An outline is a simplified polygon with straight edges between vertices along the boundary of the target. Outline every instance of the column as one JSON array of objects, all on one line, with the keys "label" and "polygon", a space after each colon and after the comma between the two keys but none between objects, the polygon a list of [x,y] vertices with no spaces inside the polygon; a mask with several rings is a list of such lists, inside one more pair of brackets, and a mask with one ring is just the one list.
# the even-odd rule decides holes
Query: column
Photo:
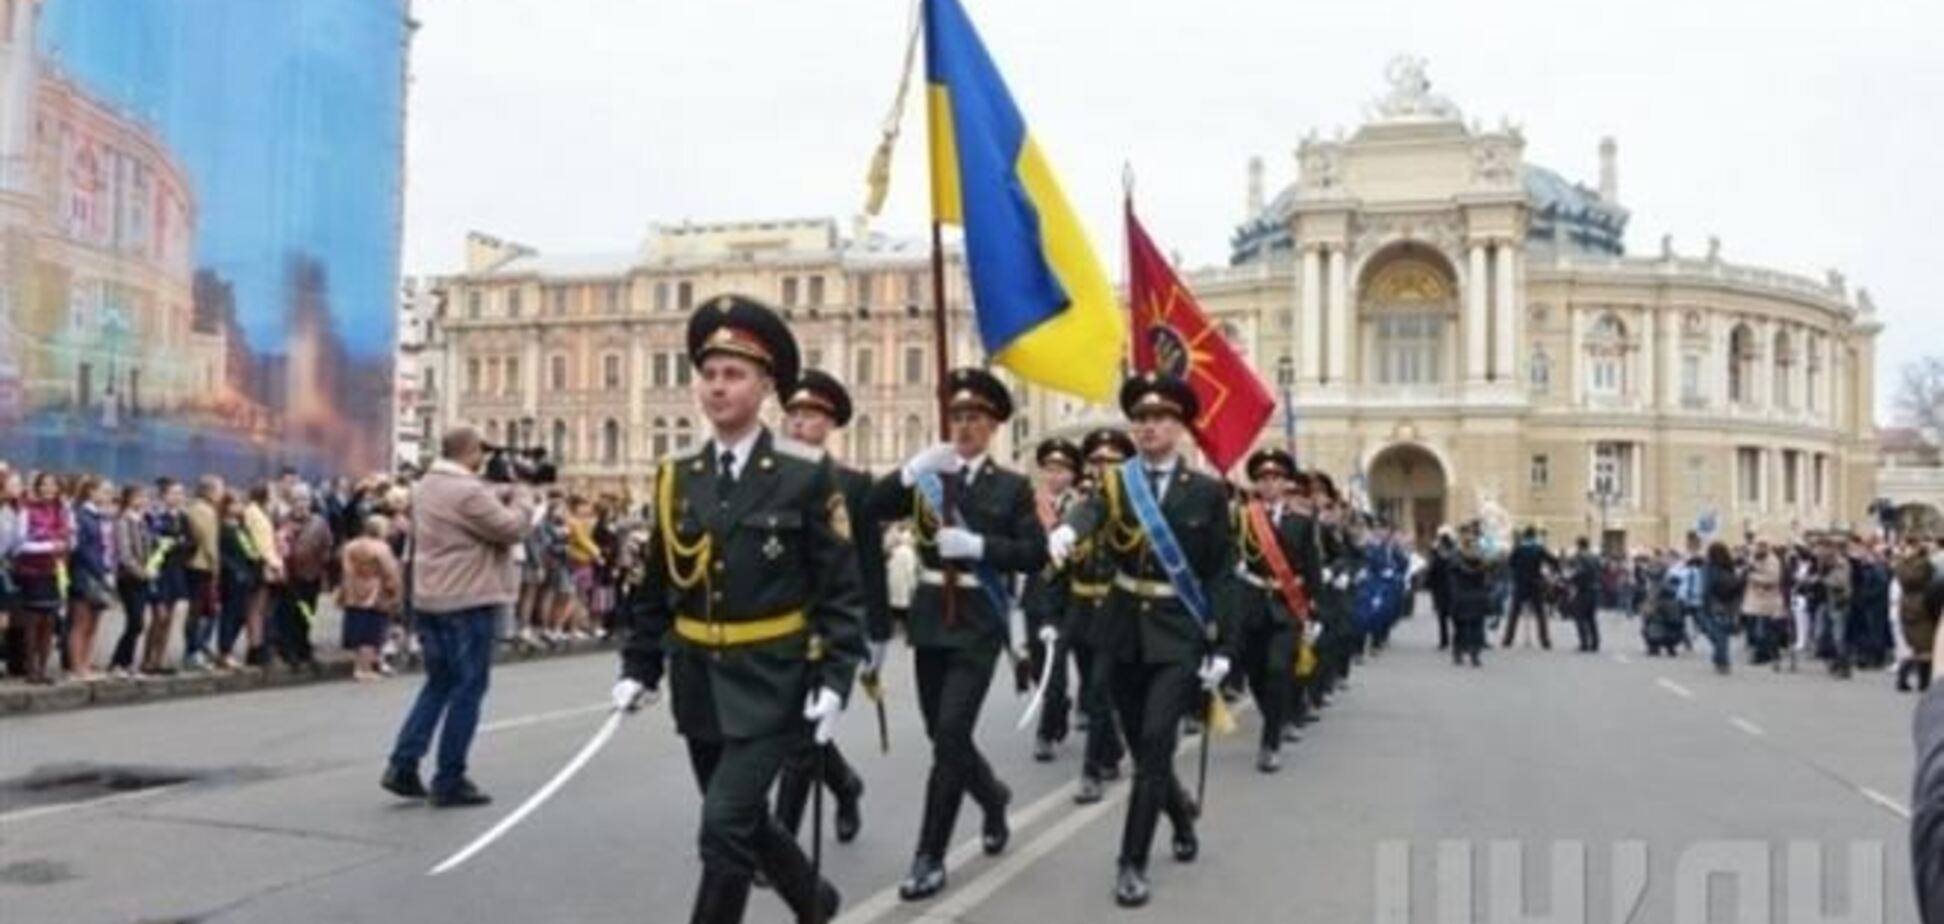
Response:
[{"label": "column", "polygon": [[1562,364],[1565,368],[1570,380],[1570,392],[1572,407],[1582,407],[1586,401],[1585,386],[1587,374],[1585,363],[1584,336],[1585,312],[1576,304],[1570,302],[1565,306],[1569,323],[1569,337],[1566,362]]},{"label": "column", "polygon": [[1663,408],[1678,408],[1682,406],[1682,351],[1681,331],[1684,323],[1680,312],[1675,309],[1650,309],[1650,316],[1657,319],[1657,335],[1660,375],[1662,388],[1659,406]]},{"label": "column", "polygon": [[1482,382],[1486,379],[1488,332],[1486,319],[1487,303],[1487,268],[1485,243],[1474,242],[1470,245],[1467,284],[1462,325],[1465,331],[1466,347],[1466,380],[1475,383]]},{"label": "column", "polygon": [[1641,311],[1638,339],[1639,349],[1629,357],[1630,376],[1638,376],[1630,382],[1635,386],[1632,403],[1638,408],[1654,408],[1660,405],[1658,386],[1660,362],[1659,318],[1657,313],[1650,306]]},{"label": "column", "polygon": [[1513,241],[1507,240],[1496,243],[1496,352],[1497,357],[1495,369],[1499,383],[1516,385],[1520,361],[1516,354],[1517,344],[1515,334],[1519,326],[1521,303],[1518,281],[1518,251]]},{"label": "column", "polygon": [[1731,326],[1728,319],[1717,313],[1711,313],[1709,317],[1713,347],[1710,366],[1713,371],[1712,403],[1724,414],[1733,414],[1734,407],[1729,387],[1730,373],[1734,360],[1729,351]]},{"label": "column", "polygon": [[1760,319],[1753,328],[1754,346],[1753,380],[1751,392],[1760,416],[1773,416],[1776,397],[1773,393],[1774,372],[1777,359],[1774,349],[1774,336],[1772,322]]},{"label": "column", "polygon": [[624,383],[627,390],[627,417],[623,435],[621,459],[624,463],[631,463],[638,457],[635,449],[645,431],[645,389],[647,370],[646,335],[644,331],[631,325],[626,329],[630,347],[627,368],[624,377]]},{"label": "column", "polygon": [[540,437],[538,417],[539,397],[543,360],[538,326],[528,329],[523,351],[522,372],[526,380],[523,384],[521,406],[523,416],[535,418],[536,439]]},{"label": "column", "polygon": [[1347,250],[1339,244],[1328,251],[1329,267],[1329,339],[1328,374],[1333,382],[1345,386],[1349,385],[1348,369],[1350,312],[1347,278]]},{"label": "column", "polygon": [[1299,304],[1295,327],[1300,341],[1299,380],[1305,383],[1319,382],[1322,374],[1322,292],[1323,278],[1319,251],[1313,246],[1304,246],[1301,251],[1301,268],[1299,284]]}]

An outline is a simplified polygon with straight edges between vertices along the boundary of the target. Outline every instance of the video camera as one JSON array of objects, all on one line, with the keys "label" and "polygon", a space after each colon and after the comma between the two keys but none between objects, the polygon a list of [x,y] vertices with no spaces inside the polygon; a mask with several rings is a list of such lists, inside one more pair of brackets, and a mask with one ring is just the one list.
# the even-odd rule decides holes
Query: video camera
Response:
[{"label": "video camera", "polygon": [[512,448],[488,444],[483,448],[487,456],[483,474],[488,481],[505,484],[522,483],[533,485],[550,485],[557,480],[557,467],[547,460],[547,450],[541,447],[525,448]]}]

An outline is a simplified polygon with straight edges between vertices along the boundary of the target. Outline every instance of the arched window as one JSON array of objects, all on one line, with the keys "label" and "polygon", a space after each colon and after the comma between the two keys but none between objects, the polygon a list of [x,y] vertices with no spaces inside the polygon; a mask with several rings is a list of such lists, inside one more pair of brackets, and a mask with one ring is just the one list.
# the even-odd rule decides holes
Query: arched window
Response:
[{"label": "arched window", "polygon": [[549,445],[550,453],[556,461],[564,463],[567,459],[567,446],[568,426],[564,420],[556,419],[552,425],[551,439]]},{"label": "arched window", "polygon": [[620,460],[621,448],[621,430],[617,421],[610,418],[603,423],[602,430],[601,456],[604,464],[609,465],[617,464]]},{"label": "arched window", "polygon": [[1241,329],[1234,322],[1225,321],[1220,324],[1219,329],[1223,337],[1228,343],[1237,356],[1246,362],[1250,356],[1247,341]]},{"label": "arched window", "polygon": [[1295,384],[1295,368],[1293,360],[1290,356],[1285,355],[1278,358],[1276,377],[1279,386],[1287,387]]},{"label": "arched window", "polygon": [[1625,325],[1615,314],[1607,313],[1600,317],[1586,335],[1587,373],[1587,390],[1591,395],[1608,397],[1622,395],[1626,389],[1625,370],[1627,346],[1627,330]]},{"label": "arched window", "polygon": [[1795,358],[1790,339],[1786,331],[1777,330],[1773,344],[1773,382],[1772,403],[1777,407],[1787,409],[1793,406],[1792,386]]},{"label": "arched window", "polygon": [[914,455],[924,447],[925,433],[922,419],[916,414],[906,416],[903,427],[902,454],[907,457]]},{"label": "arched window", "polygon": [[1531,391],[1535,394],[1549,394],[1551,382],[1551,364],[1550,357],[1542,347],[1535,347],[1528,361],[1529,383]]},{"label": "arched window", "polygon": [[651,447],[653,456],[659,459],[669,454],[669,437],[667,418],[657,417],[652,420],[651,435]]},{"label": "arched window", "polygon": [[1729,399],[1732,404],[1745,404],[1751,402],[1755,355],[1755,347],[1753,333],[1747,324],[1738,324],[1730,333],[1728,348]]},{"label": "arched window", "polygon": [[1815,334],[1811,333],[1805,336],[1805,407],[1812,412],[1818,411],[1820,405],[1819,388],[1821,381],[1821,347]]},{"label": "arched window", "polygon": [[850,455],[853,463],[861,466],[869,464],[875,457],[874,432],[871,418],[867,415],[860,415],[851,427],[852,449]]}]

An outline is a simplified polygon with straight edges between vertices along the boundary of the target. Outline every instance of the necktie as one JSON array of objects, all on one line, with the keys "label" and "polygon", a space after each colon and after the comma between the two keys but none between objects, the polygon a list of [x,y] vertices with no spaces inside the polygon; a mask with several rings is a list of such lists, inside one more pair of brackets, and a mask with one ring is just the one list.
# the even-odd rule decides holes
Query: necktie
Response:
[{"label": "necktie", "polygon": [[733,451],[725,450],[719,454],[719,465],[717,486],[719,498],[726,499],[735,486],[735,455]]},{"label": "necktie", "polygon": [[1164,469],[1148,468],[1147,473],[1150,489],[1156,500],[1160,500],[1163,496],[1163,490],[1167,473]]}]

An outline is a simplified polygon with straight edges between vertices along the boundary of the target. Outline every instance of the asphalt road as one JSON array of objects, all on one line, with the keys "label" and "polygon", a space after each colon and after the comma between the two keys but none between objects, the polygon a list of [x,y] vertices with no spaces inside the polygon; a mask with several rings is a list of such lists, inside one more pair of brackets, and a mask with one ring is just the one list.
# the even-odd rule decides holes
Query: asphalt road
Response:
[{"label": "asphalt road", "polygon": [[[1546,912],[1556,843],[1584,858],[1586,922],[1606,922],[1615,897],[1635,896],[1632,921],[1681,922],[1675,896],[1712,852],[1757,857],[1770,882],[1773,921],[1785,921],[1790,890],[1816,884],[1789,864],[1791,841],[1821,846],[1833,912],[1848,898],[1850,842],[1880,848],[1881,869],[1862,878],[1889,922],[1916,922],[1906,852],[1912,698],[1896,695],[1882,673],[1839,684],[1807,665],[1796,675],[1744,668],[1717,678],[1697,653],[1672,661],[1646,658],[1629,623],[1609,618],[1609,654],[1490,650],[1484,669],[1456,668],[1434,651],[1432,625],[1426,617],[1402,625],[1391,650],[1355,670],[1351,689],[1289,753],[1280,776],[1255,773],[1251,714],[1239,735],[1215,740],[1200,862],[1180,867],[1157,841],[1152,905],[1121,913],[1109,897],[1126,785],[1092,809],[1070,804],[1078,751],[1071,742],[1052,765],[1031,762],[1029,739],[1011,730],[1023,702],[995,683],[981,742],[1015,793],[1013,847],[996,860],[977,855],[975,807],[962,812],[949,890],[926,905],[901,905],[894,895],[914,841],[927,755],[909,679],[909,658],[893,655],[891,754],[879,755],[868,707],[846,715],[842,743],[867,780],[864,835],[854,844],[827,847],[827,869],[847,898],[843,924],[916,920],[1019,924],[1128,915],[1155,922],[1433,922],[1440,902],[1463,901],[1438,882],[1467,878],[1437,864],[1469,851],[1476,921],[1492,920],[1519,896],[1503,882],[1505,841],[1523,857],[1528,910]],[[375,786],[381,762],[417,679],[370,685],[336,684],[0,720],[0,923],[161,922],[684,922],[698,871],[693,848],[699,801],[665,709],[629,718],[615,742],[545,808],[463,868],[432,879],[425,872],[541,784],[598,726],[614,662],[602,655],[517,665],[497,672],[472,773],[500,802],[484,810],[438,811],[392,799]],[[185,781],[130,793],[88,789],[90,774],[111,767]],[[1709,899],[1720,921],[1750,886],[1718,882]],[[750,921],[785,921],[781,903],[762,891],[752,899]],[[1644,849],[1646,879],[1636,894],[1618,869]],[[66,775],[73,785],[28,793],[18,781]],[[1401,857],[1410,887],[1383,887]],[[1180,764],[1192,781],[1192,744]]]}]

